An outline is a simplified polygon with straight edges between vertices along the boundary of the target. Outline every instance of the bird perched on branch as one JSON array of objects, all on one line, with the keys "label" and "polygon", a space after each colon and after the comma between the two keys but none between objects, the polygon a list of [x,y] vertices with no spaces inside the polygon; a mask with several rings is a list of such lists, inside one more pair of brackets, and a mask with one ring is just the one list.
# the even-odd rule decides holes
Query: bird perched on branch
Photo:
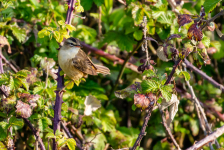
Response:
[{"label": "bird perched on branch", "polygon": [[107,67],[99,65],[93,64],[93,63],[86,54],[81,48],[81,46],[80,41],[75,38],[71,37],[67,39],[66,39],[63,46],[60,49],[58,55],[58,59],[59,65],[66,75],[74,81],[79,80],[83,77],[88,74],[91,75],[96,75],[99,73],[103,74],[105,75],[110,74],[110,70]]}]

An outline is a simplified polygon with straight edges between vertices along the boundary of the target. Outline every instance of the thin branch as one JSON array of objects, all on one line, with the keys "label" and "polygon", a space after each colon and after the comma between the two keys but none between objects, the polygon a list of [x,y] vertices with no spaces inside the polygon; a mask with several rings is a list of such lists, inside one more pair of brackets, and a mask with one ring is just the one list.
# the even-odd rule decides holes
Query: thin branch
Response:
[{"label": "thin branch", "polygon": [[179,60],[175,61],[175,63],[171,72],[170,75],[169,74],[167,81],[166,79],[165,85],[170,83],[171,80],[176,70],[176,69],[182,60],[181,59],[177,59]]},{"label": "thin branch", "polygon": [[[66,126],[62,121],[61,123],[62,127],[66,134],[69,138],[74,138],[71,134]],[[82,146],[81,145],[80,141],[75,139],[76,143],[76,147],[77,146],[79,150],[83,150]]]},{"label": "thin branch", "polygon": [[[212,131],[212,130],[209,124],[208,123],[206,116],[203,109],[200,104],[196,96],[192,87],[189,82],[190,81],[186,81],[188,87],[192,96],[192,101],[193,99],[198,108],[200,112],[205,123],[205,126],[208,133],[209,135]],[[216,139],[215,141],[216,147],[219,148],[220,148],[220,146],[218,142],[217,141]],[[185,71],[187,71],[186,69],[186,65],[184,68]]]},{"label": "thin branch", "polygon": [[1,56],[4,62],[8,65],[9,65],[9,66],[15,73],[19,71],[14,67],[14,65],[9,62],[2,54]]},{"label": "thin branch", "polygon": [[99,13],[98,26],[98,37],[100,38],[102,34],[102,27],[101,22],[102,10],[100,5],[99,7]]},{"label": "thin branch", "polygon": [[122,66],[116,81],[114,86],[112,90],[111,89],[111,93],[114,93],[114,91],[117,87],[119,83],[120,79],[121,80],[123,73],[125,69],[125,67],[127,64],[131,56],[133,56],[135,52],[139,49],[143,42],[143,41],[139,43],[134,50],[130,53],[129,54],[125,60]]},{"label": "thin branch", "polygon": [[[109,54],[105,52],[102,50],[100,50],[89,45],[83,42],[81,42],[81,44],[83,47],[83,48],[96,54],[105,58],[114,62],[118,64],[124,64],[125,62],[124,60],[119,58],[114,55]],[[138,72],[137,68],[138,67],[134,65],[131,63],[127,62],[125,66],[126,67],[136,72]]]},{"label": "thin branch", "polygon": [[219,88],[223,93],[224,91],[224,86],[220,84],[213,79],[207,75],[202,71],[197,68],[186,59],[184,59],[184,63],[187,65],[185,66],[201,76],[203,78],[209,82],[217,88]]},{"label": "thin branch", "polygon": [[41,150],[45,150],[45,147],[42,140],[39,135],[39,133],[33,126],[28,119],[24,118],[23,117],[24,122],[28,125],[31,130],[36,138],[37,141],[38,139],[39,145]]},{"label": "thin branch", "polygon": [[213,21],[219,17],[223,15],[224,15],[224,10],[221,11],[213,17],[206,22],[201,28],[202,29],[206,27],[208,23],[209,23]]},{"label": "thin branch", "polygon": [[223,134],[224,134],[224,126],[221,127],[217,129],[216,130],[216,131],[212,133],[203,139],[199,141],[194,145],[188,148],[187,150],[196,150],[202,148],[202,146],[206,145],[208,143],[213,141]]},{"label": "thin branch", "polygon": [[175,146],[178,150],[181,150],[180,147],[173,136],[168,126],[167,125],[163,110],[161,108],[160,104],[158,104],[159,109],[162,119],[162,123],[165,128],[166,131],[171,139]]},{"label": "thin branch", "polygon": [[151,116],[151,114],[153,107],[149,108],[147,113],[144,119],[144,123],[143,124],[139,135],[138,136],[137,140],[136,140],[134,145],[131,149],[131,150],[135,150],[139,145],[140,147],[140,143],[142,139],[146,134],[146,132],[145,131],[148,124],[148,122]]}]

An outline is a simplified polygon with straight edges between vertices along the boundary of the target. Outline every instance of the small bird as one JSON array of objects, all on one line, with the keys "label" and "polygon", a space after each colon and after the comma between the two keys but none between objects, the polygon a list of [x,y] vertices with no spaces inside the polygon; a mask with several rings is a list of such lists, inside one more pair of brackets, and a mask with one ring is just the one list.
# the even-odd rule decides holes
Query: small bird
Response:
[{"label": "small bird", "polygon": [[71,37],[67,39],[66,39],[63,46],[60,49],[58,55],[58,59],[59,65],[66,75],[74,81],[80,80],[80,79],[88,74],[92,75],[96,75],[99,73],[106,75],[110,74],[110,70],[107,67],[99,65],[93,64],[93,63],[86,54],[81,48],[81,46],[80,41],[75,38]]}]

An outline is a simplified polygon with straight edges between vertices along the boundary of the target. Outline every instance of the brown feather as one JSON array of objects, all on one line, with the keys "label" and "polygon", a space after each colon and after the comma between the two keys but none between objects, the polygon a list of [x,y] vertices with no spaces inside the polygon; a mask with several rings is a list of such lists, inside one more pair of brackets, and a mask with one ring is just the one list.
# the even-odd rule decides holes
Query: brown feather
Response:
[{"label": "brown feather", "polygon": [[82,72],[86,74],[95,75],[97,75],[97,68],[95,66],[85,53],[85,52],[80,49],[79,51],[73,59],[72,59],[74,67],[81,71]]}]

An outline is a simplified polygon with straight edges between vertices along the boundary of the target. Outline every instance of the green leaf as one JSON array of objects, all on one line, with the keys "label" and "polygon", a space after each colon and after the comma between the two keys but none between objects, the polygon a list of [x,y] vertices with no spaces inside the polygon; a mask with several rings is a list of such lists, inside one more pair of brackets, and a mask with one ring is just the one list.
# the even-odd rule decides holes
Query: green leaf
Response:
[{"label": "green leaf", "polygon": [[170,101],[171,97],[172,97],[172,93],[171,93],[173,90],[172,91],[173,85],[165,85],[161,87],[160,90],[162,94],[162,95],[166,100],[166,102]]},{"label": "green leaf", "polygon": [[46,138],[55,138],[55,135],[52,133],[47,133],[45,137]]},{"label": "green leaf", "polygon": [[66,23],[66,28],[71,32],[76,30],[76,29],[73,25],[67,24]]},{"label": "green leaf", "polygon": [[133,35],[136,40],[141,40],[143,35],[142,31],[140,30],[136,30],[138,31],[135,31]]},{"label": "green leaf", "polygon": [[26,90],[27,92],[29,88],[29,84],[28,84],[26,79],[20,79],[21,84],[23,85]]},{"label": "green leaf", "polygon": [[7,118],[7,114],[6,114],[2,112],[0,112],[0,117],[5,118]]},{"label": "green leaf", "polygon": [[155,76],[155,74],[153,70],[145,70],[142,75],[145,76],[146,74],[146,77],[150,77]]},{"label": "green leaf", "polygon": [[162,97],[159,97],[157,101],[160,105],[161,104],[163,99]]},{"label": "green leaf", "polygon": [[[70,80],[67,80],[65,83],[66,89],[72,89],[74,85],[74,81]],[[78,83],[78,85],[76,83],[77,87],[79,84],[81,81]]]},{"label": "green leaf", "polygon": [[9,123],[10,126],[14,126],[23,127],[24,123],[22,119],[19,119],[14,116],[10,118]]},{"label": "green leaf", "polygon": [[[6,146],[1,142],[0,143],[0,149],[3,150],[7,150]],[[1,131],[1,133],[2,133],[2,132]],[[1,138],[0,137],[0,139],[1,139]]]},{"label": "green leaf", "polygon": [[65,112],[69,111],[68,110],[68,105],[65,103],[63,103],[61,107],[61,109]]},{"label": "green leaf", "polygon": [[203,36],[202,41],[202,42],[206,48],[209,48],[210,44],[210,38],[206,36]]},{"label": "green leaf", "polygon": [[16,25],[10,25],[10,29],[12,30],[13,35],[17,38],[19,42],[23,42],[25,40],[26,36],[26,30],[20,28]]},{"label": "green leaf", "polygon": [[28,74],[30,74],[30,71],[26,70],[21,70],[17,72],[16,75],[17,76],[23,78],[27,77]]},{"label": "green leaf", "polygon": [[69,138],[69,140],[68,138],[66,142],[69,149],[70,150],[75,150],[76,142],[73,138]]},{"label": "green leaf", "polygon": [[9,82],[9,86],[11,90],[13,90],[15,86],[14,80],[12,76],[10,76]]},{"label": "green leaf", "polygon": [[93,2],[93,0],[87,0],[89,1],[85,0],[81,0],[81,4],[83,7],[85,11],[87,11],[91,9]]},{"label": "green leaf", "polygon": [[137,107],[136,108],[135,104],[132,105],[132,110],[135,111]]},{"label": "green leaf", "polygon": [[142,90],[144,93],[154,92],[155,91],[159,89],[161,85],[157,82],[153,80],[143,80],[141,84]]},{"label": "green leaf", "polygon": [[[0,134],[1,132],[0,137],[0,141],[3,141],[7,138],[7,132],[6,134],[7,129],[3,129],[3,128],[4,127],[0,126]],[[1,144],[0,147],[1,149]],[[2,142],[0,142],[0,143],[1,143]]]},{"label": "green leaf", "polygon": [[216,6],[218,3],[222,1],[223,0],[205,0],[204,4],[203,5],[206,13],[208,13],[212,11]]},{"label": "green leaf", "polygon": [[181,70],[180,75],[184,75],[186,81],[189,81],[190,79],[190,74],[186,71],[182,71]]},{"label": "green leaf", "polygon": [[104,3],[104,0],[93,0],[95,4],[99,7],[100,6]]},{"label": "green leaf", "polygon": [[38,121],[39,128],[41,132],[43,132],[45,128],[46,129],[48,126],[48,120],[45,118],[47,117],[40,119]]}]

